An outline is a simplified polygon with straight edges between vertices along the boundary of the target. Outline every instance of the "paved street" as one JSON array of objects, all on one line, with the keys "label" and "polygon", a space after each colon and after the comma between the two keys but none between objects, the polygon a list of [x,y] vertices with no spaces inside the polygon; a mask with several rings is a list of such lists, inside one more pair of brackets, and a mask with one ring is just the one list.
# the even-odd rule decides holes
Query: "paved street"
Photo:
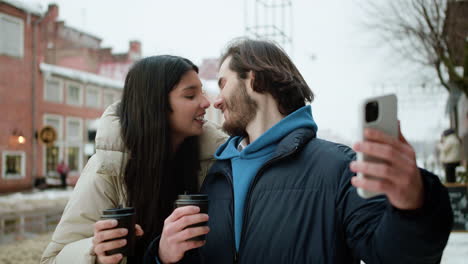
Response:
[{"label": "paved street", "polygon": [[52,233],[48,233],[44,234],[38,235],[33,238],[16,242],[15,243],[7,244],[0,245],[0,264],[38,264],[42,253],[50,240]]},{"label": "paved street", "polygon": [[[39,235],[31,239],[20,241],[12,244],[4,245],[0,245],[0,264],[37,264],[43,251],[50,239],[51,233]],[[443,255],[442,264],[468,264],[468,233],[452,233],[447,247]]]}]

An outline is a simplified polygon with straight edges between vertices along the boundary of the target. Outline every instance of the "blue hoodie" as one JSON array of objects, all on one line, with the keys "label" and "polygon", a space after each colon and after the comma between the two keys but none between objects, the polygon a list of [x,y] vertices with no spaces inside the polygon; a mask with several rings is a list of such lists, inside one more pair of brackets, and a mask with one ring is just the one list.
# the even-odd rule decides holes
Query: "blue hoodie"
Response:
[{"label": "blue hoodie", "polygon": [[271,156],[275,150],[277,145],[286,135],[295,130],[301,128],[311,128],[317,131],[317,126],[313,119],[310,105],[307,105],[290,114],[265,132],[260,137],[239,152],[238,147],[243,138],[238,136],[230,137],[227,142],[220,146],[215,153],[215,158],[219,160],[225,160],[230,159],[232,168],[233,178],[234,202],[234,221],[236,249],[239,250],[240,237],[242,226],[244,204],[249,186],[260,168]]}]

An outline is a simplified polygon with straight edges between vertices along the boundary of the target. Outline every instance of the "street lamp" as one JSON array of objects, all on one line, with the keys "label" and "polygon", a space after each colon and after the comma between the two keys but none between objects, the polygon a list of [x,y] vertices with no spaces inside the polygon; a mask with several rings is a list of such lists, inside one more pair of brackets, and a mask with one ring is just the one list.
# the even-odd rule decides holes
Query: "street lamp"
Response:
[{"label": "street lamp", "polygon": [[24,136],[18,136],[18,143],[20,144],[24,144],[26,140]]},{"label": "street lamp", "polygon": [[18,129],[14,129],[13,133],[13,137],[14,137],[16,142],[20,144],[24,144],[26,142],[26,138],[23,136],[22,132],[17,130]]}]

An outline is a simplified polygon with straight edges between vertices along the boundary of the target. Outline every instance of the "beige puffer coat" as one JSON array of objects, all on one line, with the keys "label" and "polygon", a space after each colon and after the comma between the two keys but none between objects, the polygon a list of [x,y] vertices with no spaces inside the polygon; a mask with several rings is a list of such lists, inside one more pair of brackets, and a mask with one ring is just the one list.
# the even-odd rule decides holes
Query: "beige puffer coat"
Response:
[{"label": "beige puffer coat", "polygon": [[[126,202],[122,179],[120,178],[121,161],[127,157],[127,153],[120,135],[120,126],[116,110],[118,103],[114,103],[106,109],[101,118],[96,137],[96,153],[92,156],[83,170],[57,227],[53,235],[52,240],[44,252],[40,263],[45,264],[57,263],[61,264],[84,263],[88,264],[97,262],[92,250],[93,224],[100,219],[101,211],[108,208],[114,208],[120,204],[125,206]],[[201,183],[208,170],[214,161],[213,155],[218,146],[228,138],[216,125],[208,122],[204,128],[204,134],[200,137],[201,145],[201,171],[199,175]],[[126,263],[125,259],[121,262]]]}]

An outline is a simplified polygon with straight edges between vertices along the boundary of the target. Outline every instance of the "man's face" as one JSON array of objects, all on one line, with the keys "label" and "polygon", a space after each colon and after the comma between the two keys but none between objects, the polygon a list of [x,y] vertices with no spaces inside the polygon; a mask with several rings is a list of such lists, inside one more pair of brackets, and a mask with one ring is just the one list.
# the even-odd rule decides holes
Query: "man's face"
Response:
[{"label": "man's face", "polygon": [[239,79],[237,73],[233,71],[228,67],[231,60],[229,56],[222,64],[219,71],[219,77],[218,84],[220,89],[220,93],[214,105],[214,107],[222,111],[224,116],[223,130],[231,136],[247,136],[246,127],[255,117],[258,106],[257,102],[250,97],[247,90],[252,90],[251,87],[247,87],[251,82],[252,78],[250,73],[248,78],[244,80],[243,79]]}]

